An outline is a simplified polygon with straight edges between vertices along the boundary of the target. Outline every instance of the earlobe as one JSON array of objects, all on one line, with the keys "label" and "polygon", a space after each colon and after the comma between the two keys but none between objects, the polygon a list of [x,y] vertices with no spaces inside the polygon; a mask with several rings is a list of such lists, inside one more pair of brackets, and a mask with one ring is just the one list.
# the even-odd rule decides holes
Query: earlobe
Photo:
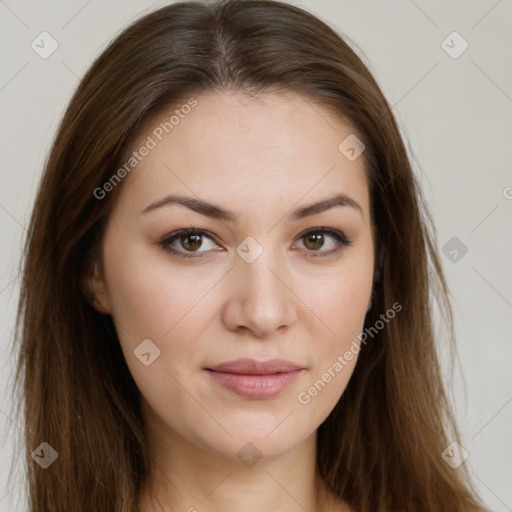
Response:
[{"label": "earlobe", "polygon": [[385,249],[384,247],[380,247],[376,261],[376,263],[374,271],[374,281],[380,281],[382,277],[382,273],[384,264],[385,256]]},{"label": "earlobe", "polygon": [[375,261],[374,273],[372,290],[369,302],[367,308],[367,313],[372,309],[374,301],[374,289],[375,283],[381,281],[382,277],[382,273],[384,264],[385,254],[384,248],[382,246],[378,252],[378,256]]},{"label": "earlobe", "polygon": [[110,313],[107,309],[103,307],[99,301],[94,297],[91,297],[89,300],[91,306],[99,312],[103,314],[110,314]]},{"label": "earlobe", "polygon": [[110,314],[108,296],[108,292],[104,278],[100,274],[97,262],[93,263],[93,269],[85,272],[82,277],[81,288],[82,294],[94,309],[103,314]]}]

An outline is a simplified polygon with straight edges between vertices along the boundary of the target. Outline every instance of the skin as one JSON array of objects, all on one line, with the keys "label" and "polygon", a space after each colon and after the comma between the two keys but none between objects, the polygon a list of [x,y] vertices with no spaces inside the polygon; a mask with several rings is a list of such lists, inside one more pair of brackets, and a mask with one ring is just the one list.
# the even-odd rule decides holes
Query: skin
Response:
[{"label": "skin", "polygon": [[[139,510],[230,512],[351,510],[345,503],[328,492],[315,470],[316,432],[342,395],[357,361],[357,355],[306,405],[297,400],[346,351],[362,331],[372,288],[374,249],[367,182],[362,157],[350,162],[337,147],[354,130],[322,109],[289,92],[251,98],[238,93],[213,93],[196,96],[197,106],[138,164],[122,184],[106,229],[102,253],[104,274],[96,270],[89,283],[101,311],[112,315],[125,358],[142,396],[143,417],[156,473],[140,495]],[[305,368],[291,386],[275,397],[257,400],[237,396],[213,381],[203,368],[242,357],[263,361],[273,358],[287,359]],[[166,252],[159,242],[178,229],[190,227],[209,231],[216,239],[202,238],[202,256],[186,259]],[[168,205],[140,214],[146,207],[170,194],[186,195],[210,202],[238,214],[236,223],[210,218],[181,205]],[[324,199],[336,193],[345,193],[361,207],[339,206],[290,223],[286,217],[292,210]],[[309,242],[303,231],[324,227],[343,232],[353,243],[324,258],[314,255],[336,247],[335,239],[324,232],[323,245]],[[149,339],[160,349],[160,355],[147,367],[133,353],[144,339]],[[249,264],[235,250],[250,235],[263,247],[263,253]],[[258,448],[262,458],[249,468],[236,455],[248,441]],[[132,148],[140,148],[155,127],[171,116],[175,107],[147,123]],[[190,246],[176,238],[171,246],[185,254]]]}]

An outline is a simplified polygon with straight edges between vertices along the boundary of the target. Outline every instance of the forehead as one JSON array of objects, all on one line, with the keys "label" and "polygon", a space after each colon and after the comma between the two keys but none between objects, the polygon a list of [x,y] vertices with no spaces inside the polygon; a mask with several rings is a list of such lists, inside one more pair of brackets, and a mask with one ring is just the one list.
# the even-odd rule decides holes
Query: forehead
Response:
[{"label": "forehead", "polygon": [[123,184],[122,196],[132,204],[154,201],[167,193],[184,193],[215,202],[228,202],[238,211],[242,212],[245,206],[276,200],[295,203],[304,198],[304,202],[325,197],[326,193],[344,193],[353,197],[365,211],[368,207],[368,195],[364,156],[349,160],[340,149],[340,143],[356,134],[350,124],[318,105],[295,93],[274,93],[252,97],[241,93],[209,93],[184,98],[148,120],[138,132],[126,156],[127,162],[133,151],[146,154],[137,161]]}]

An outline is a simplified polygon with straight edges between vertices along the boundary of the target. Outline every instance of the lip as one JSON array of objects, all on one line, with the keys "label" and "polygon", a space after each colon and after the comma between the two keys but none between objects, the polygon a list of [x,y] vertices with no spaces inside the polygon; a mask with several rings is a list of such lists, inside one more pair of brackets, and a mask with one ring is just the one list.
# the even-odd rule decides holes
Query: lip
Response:
[{"label": "lip", "polygon": [[247,358],[228,361],[215,366],[206,368],[208,370],[238,374],[253,375],[266,375],[278,373],[291,372],[297,370],[303,369],[303,367],[282,359],[274,359],[262,362]]},{"label": "lip", "polygon": [[239,359],[220,364],[213,367],[204,369],[213,380],[228,390],[243,397],[255,399],[270,398],[276,396],[289,387],[305,368],[288,361],[277,359],[261,362],[250,359]]}]

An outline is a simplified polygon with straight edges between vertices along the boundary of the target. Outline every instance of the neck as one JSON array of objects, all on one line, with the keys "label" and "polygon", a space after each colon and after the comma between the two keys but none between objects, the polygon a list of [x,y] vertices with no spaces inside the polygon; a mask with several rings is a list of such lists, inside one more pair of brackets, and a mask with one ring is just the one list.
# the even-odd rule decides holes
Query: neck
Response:
[{"label": "neck", "polygon": [[245,463],[222,454],[203,449],[186,441],[174,432],[169,432],[165,426],[154,424],[148,431],[149,448],[152,459],[152,471],[139,491],[138,512],[239,512],[260,512],[267,509],[276,512],[310,512],[347,511],[342,501],[329,491],[316,469],[316,432],[289,451],[278,456],[268,457],[262,456],[259,460]]}]

